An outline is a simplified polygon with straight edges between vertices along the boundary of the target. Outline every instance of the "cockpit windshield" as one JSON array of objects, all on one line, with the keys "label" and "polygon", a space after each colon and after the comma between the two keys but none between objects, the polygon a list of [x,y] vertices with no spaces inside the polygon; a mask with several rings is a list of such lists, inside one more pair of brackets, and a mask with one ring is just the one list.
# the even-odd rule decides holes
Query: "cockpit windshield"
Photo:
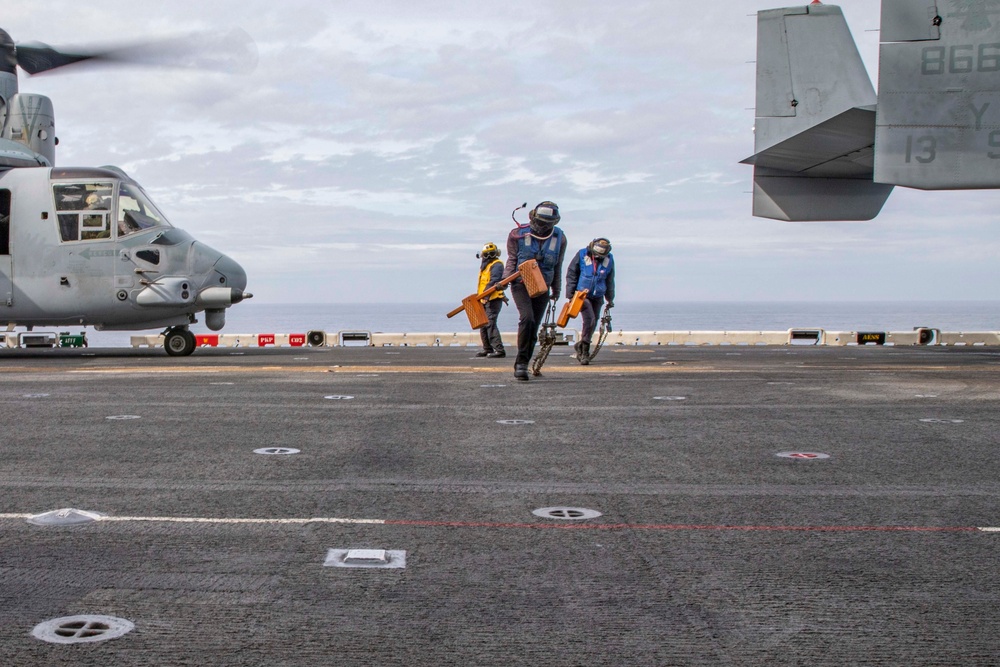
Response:
[{"label": "cockpit windshield", "polygon": [[118,229],[118,236],[122,237],[140,231],[157,227],[170,227],[169,223],[153,204],[146,194],[140,188],[133,184],[122,182],[119,189],[117,221]]},{"label": "cockpit windshield", "polygon": [[124,181],[118,182],[117,208],[114,201],[115,181],[54,182],[53,192],[61,238],[61,242],[112,240],[113,231],[118,239],[147,229],[172,227],[138,185]]}]

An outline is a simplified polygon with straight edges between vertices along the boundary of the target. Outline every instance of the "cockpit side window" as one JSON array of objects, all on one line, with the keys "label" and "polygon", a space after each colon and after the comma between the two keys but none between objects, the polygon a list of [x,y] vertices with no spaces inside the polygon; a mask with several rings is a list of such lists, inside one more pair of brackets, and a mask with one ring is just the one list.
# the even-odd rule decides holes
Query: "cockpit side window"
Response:
[{"label": "cockpit side window", "polygon": [[110,182],[87,182],[85,183],[58,183],[53,185],[53,192],[60,233],[60,239],[64,242],[107,239],[111,239],[111,229],[110,225],[114,184]]},{"label": "cockpit side window", "polygon": [[118,236],[122,237],[143,230],[159,227],[171,227],[166,219],[158,210],[142,189],[132,184],[123,182],[120,187],[118,205],[117,220]]}]

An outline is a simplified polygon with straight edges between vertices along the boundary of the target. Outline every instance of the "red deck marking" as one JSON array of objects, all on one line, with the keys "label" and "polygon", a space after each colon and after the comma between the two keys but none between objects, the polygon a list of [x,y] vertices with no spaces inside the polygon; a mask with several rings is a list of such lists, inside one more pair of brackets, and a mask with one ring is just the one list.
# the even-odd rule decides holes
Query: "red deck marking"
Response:
[{"label": "red deck marking", "polygon": [[892,526],[791,526],[757,525],[645,524],[573,524],[478,522],[446,521],[385,520],[384,525],[392,525],[422,527],[517,529],[599,530],[675,531],[734,531],[757,532],[975,532],[980,529],[974,527]]}]

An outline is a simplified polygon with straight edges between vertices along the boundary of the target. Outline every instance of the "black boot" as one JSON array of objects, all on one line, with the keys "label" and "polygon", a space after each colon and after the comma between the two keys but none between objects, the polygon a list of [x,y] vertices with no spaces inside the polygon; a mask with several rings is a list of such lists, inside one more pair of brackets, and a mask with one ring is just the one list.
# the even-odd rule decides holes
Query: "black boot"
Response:
[{"label": "black boot", "polygon": [[579,354],[578,359],[582,365],[589,365],[590,361],[590,342],[581,342],[581,351]]},{"label": "black boot", "polygon": [[519,381],[529,381],[529,376],[528,369],[526,364],[516,364],[515,367],[514,374],[515,378]]},{"label": "black boot", "polygon": [[486,357],[491,355],[492,354],[492,350],[481,350],[480,352],[476,353],[475,357]]}]

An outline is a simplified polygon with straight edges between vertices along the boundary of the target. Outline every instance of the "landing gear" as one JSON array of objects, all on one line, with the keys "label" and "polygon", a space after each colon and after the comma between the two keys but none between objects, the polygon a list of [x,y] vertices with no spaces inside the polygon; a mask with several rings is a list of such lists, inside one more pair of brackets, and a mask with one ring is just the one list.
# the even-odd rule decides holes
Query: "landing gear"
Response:
[{"label": "landing gear", "polygon": [[196,337],[185,327],[174,327],[167,330],[165,334],[164,345],[166,351],[169,356],[187,356],[193,353],[196,346]]}]

